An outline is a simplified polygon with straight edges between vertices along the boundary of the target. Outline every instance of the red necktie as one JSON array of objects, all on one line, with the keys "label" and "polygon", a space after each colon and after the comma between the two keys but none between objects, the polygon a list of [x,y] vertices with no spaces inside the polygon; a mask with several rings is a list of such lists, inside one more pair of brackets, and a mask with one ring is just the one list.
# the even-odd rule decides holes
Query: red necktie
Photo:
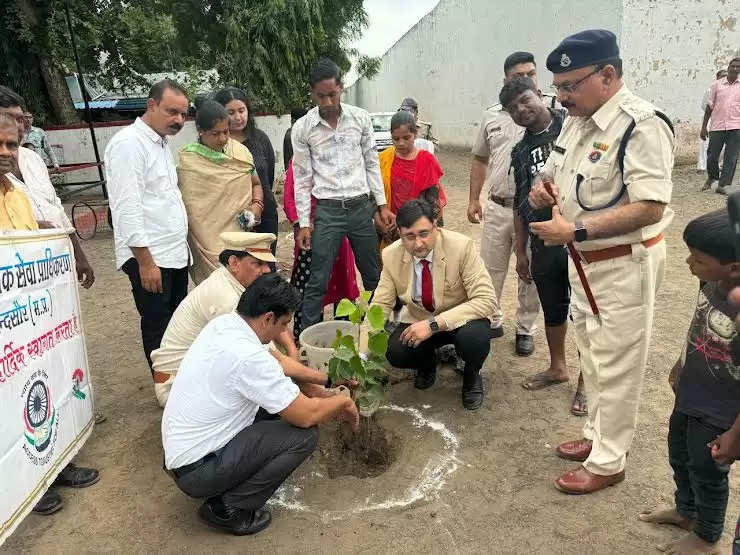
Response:
[{"label": "red necktie", "polygon": [[434,312],[433,288],[432,283],[432,275],[429,266],[430,262],[423,258],[421,261],[422,267],[422,303],[425,309],[430,312]]}]

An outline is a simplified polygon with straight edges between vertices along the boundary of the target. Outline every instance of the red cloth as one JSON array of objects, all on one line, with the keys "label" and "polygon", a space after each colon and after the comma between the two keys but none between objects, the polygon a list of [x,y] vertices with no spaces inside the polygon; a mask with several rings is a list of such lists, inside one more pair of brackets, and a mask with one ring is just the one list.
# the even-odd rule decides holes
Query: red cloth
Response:
[{"label": "red cloth", "polygon": [[422,267],[422,304],[427,311],[434,312],[433,288],[431,272],[429,266],[430,262],[423,258],[421,261]]},{"label": "red cloth", "polygon": [[441,207],[446,206],[446,198],[439,179],[444,175],[442,169],[434,155],[424,150],[419,150],[416,158],[412,160],[405,160],[396,155],[391,168],[391,205],[390,209],[395,214],[402,204],[410,200],[418,197],[420,193],[434,185],[438,186]]},{"label": "red cloth", "polygon": [[[360,296],[356,278],[354,256],[349,240],[345,236],[341,241],[338,253],[331,271],[326,294],[323,300],[323,305],[337,303],[343,298],[354,300]],[[286,171],[283,200],[283,205],[286,216],[291,223],[297,222],[298,218],[295,202],[293,169],[291,160]],[[294,248],[294,264],[295,266],[299,249],[296,242]],[[312,218],[315,207],[316,199],[312,196]]]}]

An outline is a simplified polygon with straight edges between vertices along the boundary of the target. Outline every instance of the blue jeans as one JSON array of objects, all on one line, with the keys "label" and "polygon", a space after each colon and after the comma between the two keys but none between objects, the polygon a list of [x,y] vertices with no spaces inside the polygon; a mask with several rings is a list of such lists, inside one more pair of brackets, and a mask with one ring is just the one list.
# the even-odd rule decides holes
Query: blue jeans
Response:
[{"label": "blue jeans", "polygon": [[729,495],[728,474],[730,465],[720,465],[712,457],[707,444],[726,430],[721,429],[703,422],[699,419],[674,410],[670,418],[668,438],[669,461],[674,473],[674,480],[676,484],[675,501],[677,511],[682,515],[696,520],[693,531],[700,538],[711,543],[717,542],[722,534]]}]

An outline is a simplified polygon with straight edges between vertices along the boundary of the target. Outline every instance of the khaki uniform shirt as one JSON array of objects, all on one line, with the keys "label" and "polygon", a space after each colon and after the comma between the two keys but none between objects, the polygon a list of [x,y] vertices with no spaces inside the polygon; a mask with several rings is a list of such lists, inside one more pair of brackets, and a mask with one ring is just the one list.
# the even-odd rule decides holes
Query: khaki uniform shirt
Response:
[{"label": "khaki uniform shirt", "polygon": [[[553,179],[558,188],[564,218],[571,222],[591,218],[620,206],[641,201],[653,201],[667,204],[671,201],[672,185],[671,175],[674,162],[674,136],[667,124],[655,114],[656,107],[633,94],[625,85],[591,117],[568,117],[542,172]],[[582,251],[598,250],[618,245],[639,243],[656,236],[668,226],[673,216],[673,212],[667,205],[660,222],[623,235],[578,243],[577,247]],[[628,141],[624,161],[624,176],[620,170],[617,155],[621,139],[626,129],[633,120],[637,123]],[[598,209],[619,196],[624,181],[627,187],[625,193],[614,207]]]},{"label": "khaki uniform shirt", "polygon": [[186,353],[198,335],[209,322],[218,316],[234,311],[245,288],[233,277],[227,268],[221,266],[187,295],[175,311],[167,327],[159,348],[152,353],[153,369],[158,372],[176,373]]},{"label": "khaki uniform shirt", "polygon": [[[511,117],[498,103],[486,109],[475,138],[472,150],[473,155],[488,159],[488,165],[483,189],[487,199],[492,195],[505,199],[513,199],[515,192],[515,182],[511,165],[511,152],[514,146],[522,139],[525,129],[515,124]],[[544,95],[543,100],[548,106],[552,107],[556,105],[554,96]]]}]

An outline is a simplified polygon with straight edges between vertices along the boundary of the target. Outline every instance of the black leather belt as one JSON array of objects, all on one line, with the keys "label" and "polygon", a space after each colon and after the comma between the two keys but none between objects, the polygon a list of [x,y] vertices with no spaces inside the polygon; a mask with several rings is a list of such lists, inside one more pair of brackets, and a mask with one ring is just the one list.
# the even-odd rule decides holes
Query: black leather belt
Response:
[{"label": "black leather belt", "polygon": [[204,465],[208,457],[213,454],[210,454],[192,463],[179,467],[175,469],[171,469],[170,471],[177,479]]},{"label": "black leather belt", "polygon": [[317,204],[329,206],[340,207],[344,209],[347,209],[351,207],[365,202],[370,199],[370,195],[366,193],[358,196],[347,199],[317,199]]}]

